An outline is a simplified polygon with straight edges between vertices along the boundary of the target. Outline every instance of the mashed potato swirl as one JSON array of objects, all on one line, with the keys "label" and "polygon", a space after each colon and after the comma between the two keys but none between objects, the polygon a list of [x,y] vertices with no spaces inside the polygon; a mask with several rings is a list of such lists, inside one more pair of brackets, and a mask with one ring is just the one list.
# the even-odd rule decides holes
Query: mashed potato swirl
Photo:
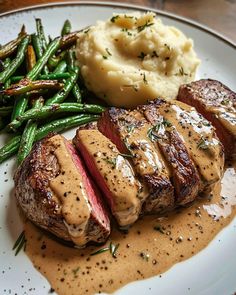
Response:
[{"label": "mashed potato swirl", "polygon": [[189,39],[180,31],[177,28],[164,25],[161,20],[156,18],[154,13],[149,13],[143,14],[139,13],[127,14],[114,14],[113,17],[106,21],[100,21],[95,25],[79,34],[79,38],[76,51],[78,62],[81,68],[81,73],[87,88],[110,105],[122,107],[133,107],[158,97],[164,98],[168,100],[175,99],[180,85],[194,80],[197,67],[200,62],[193,49],[193,41]]}]

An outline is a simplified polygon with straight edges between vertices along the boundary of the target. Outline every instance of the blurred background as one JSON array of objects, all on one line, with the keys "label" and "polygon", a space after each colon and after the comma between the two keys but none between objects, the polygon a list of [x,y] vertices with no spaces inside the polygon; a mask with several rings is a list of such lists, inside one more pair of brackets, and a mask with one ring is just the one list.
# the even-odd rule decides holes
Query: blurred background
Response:
[{"label": "blurred background", "polygon": [[[131,4],[135,4],[159,9],[180,15],[191,19],[199,22],[206,25],[224,35],[236,43],[236,0],[130,0],[116,1],[112,0],[113,3],[118,2],[122,2]],[[32,5],[56,2],[61,2],[58,0],[0,0],[0,13]]]}]

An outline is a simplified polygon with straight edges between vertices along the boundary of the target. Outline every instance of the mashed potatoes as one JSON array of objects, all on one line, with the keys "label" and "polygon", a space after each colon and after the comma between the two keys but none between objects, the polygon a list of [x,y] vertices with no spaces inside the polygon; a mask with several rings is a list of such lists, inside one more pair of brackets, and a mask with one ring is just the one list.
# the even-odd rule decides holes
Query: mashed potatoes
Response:
[{"label": "mashed potatoes", "polygon": [[193,44],[192,40],[187,38],[183,33],[174,27],[166,26],[162,24],[161,20],[155,18],[155,14],[151,13],[142,14],[138,13],[132,14],[116,14],[110,19],[105,22],[100,21],[94,26],[80,33],[76,51],[83,78],[88,89],[112,106],[133,107],[146,102],[155,98],[160,97],[170,100],[175,98],[180,85],[192,81],[194,78],[197,67],[200,62],[193,49]]}]

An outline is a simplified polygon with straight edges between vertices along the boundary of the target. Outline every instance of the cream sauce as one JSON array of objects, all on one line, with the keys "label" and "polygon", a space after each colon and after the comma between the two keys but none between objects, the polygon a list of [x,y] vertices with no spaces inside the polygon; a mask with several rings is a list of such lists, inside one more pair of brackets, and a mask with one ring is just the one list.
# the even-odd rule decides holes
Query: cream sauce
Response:
[{"label": "cream sauce", "polygon": [[[236,198],[235,194],[236,188],[236,181],[235,164],[234,168],[227,169],[222,180],[222,187],[219,182],[214,189],[210,198],[199,199],[190,207],[173,212],[160,218],[153,216],[148,216],[141,219],[130,229],[128,234],[122,233],[115,229],[112,232],[110,239],[114,244],[120,244],[117,253],[117,258],[113,258],[109,251],[92,256],[89,255],[102,247],[89,246],[85,249],[73,249],[62,245],[47,236],[29,222],[25,224],[25,232],[27,240],[26,248],[26,252],[35,266],[48,280],[53,288],[58,294],[63,295],[84,294],[93,294],[100,291],[110,293],[124,285],[130,282],[143,279],[163,273],[173,265],[190,257],[202,250],[216,235],[221,230],[233,219],[236,213],[236,206],[231,207],[231,210],[222,211],[218,213],[223,216],[216,220],[209,215],[205,208],[214,204],[220,204],[222,197],[227,199],[228,203],[232,205],[231,200]],[[108,241],[105,246],[110,245]]]},{"label": "cream sauce", "polygon": [[74,163],[62,136],[58,135],[52,137],[48,140],[55,148],[54,152],[59,164],[63,169],[57,177],[50,181],[50,186],[53,192],[55,198],[59,198],[61,205],[61,212],[64,218],[64,221],[73,242],[79,246],[83,246],[86,242],[86,228],[90,215],[91,208],[89,204],[85,187],[83,182],[82,175],[75,167]]},{"label": "cream sauce", "polygon": [[154,145],[154,143],[147,137],[149,130],[153,127],[150,123],[145,120],[141,113],[135,110],[129,113],[128,118],[132,118],[135,122],[133,124],[138,123],[135,127],[129,131],[128,127],[132,126],[132,122],[131,120],[131,125],[127,122],[121,129],[120,136],[125,143],[129,148],[130,152],[133,156],[132,161],[138,174],[142,176],[144,175],[157,173],[165,178],[169,178],[170,172],[168,169],[168,165],[164,164],[164,159],[158,146]]},{"label": "cream sauce", "polygon": [[140,193],[142,187],[139,181],[134,177],[134,173],[132,168],[128,161],[121,155],[114,144],[101,133],[97,130],[80,130],[78,134],[80,140],[92,159],[96,167],[96,169],[104,181],[107,188],[111,192],[108,194],[112,196],[111,204],[112,210],[118,222],[122,226],[126,226],[136,221],[140,213],[142,201],[142,193]]},{"label": "cream sauce", "polygon": [[171,104],[167,103],[162,105],[158,110],[162,116],[170,122],[176,129],[179,133],[185,143],[187,149],[193,160],[196,164],[203,180],[209,184],[214,183],[220,179],[222,175],[223,171],[224,159],[220,142],[215,138],[214,133],[214,129],[208,121],[201,117],[199,115],[194,109],[180,102],[176,101],[175,104]]}]

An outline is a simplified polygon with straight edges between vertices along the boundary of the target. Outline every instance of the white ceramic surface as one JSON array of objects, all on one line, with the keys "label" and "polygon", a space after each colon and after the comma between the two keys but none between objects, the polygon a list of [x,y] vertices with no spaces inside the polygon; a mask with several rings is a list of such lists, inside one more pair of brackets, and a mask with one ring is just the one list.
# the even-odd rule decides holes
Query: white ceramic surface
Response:
[{"label": "white ceramic surface", "polygon": [[[129,284],[115,293],[121,295],[134,293],[138,295],[149,294],[182,295],[186,294],[223,295],[232,295],[236,290],[236,257],[235,253],[236,237],[236,218],[228,227],[221,231],[219,235],[202,251],[190,259],[176,265],[161,276]],[[12,178],[14,166],[14,159],[0,165],[0,294],[21,294],[44,295],[48,294],[50,286],[44,277],[38,272],[34,268],[27,256],[22,251],[16,258],[11,248],[22,229],[22,224],[17,210],[13,194],[13,183]],[[70,4],[69,2],[63,5],[53,5],[20,11],[0,16],[0,42],[3,44],[16,36],[22,24],[25,23],[28,33],[35,30],[34,17],[42,18],[47,34],[54,36],[58,35],[65,19],[70,19],[73,25],[73,29],[79,29],[95,23],[96,20],[109,18],[113,12],[125,12],[133,10],[146,10],[136,7],[89,3]],[[236,87],[235,79],[236,75],[236,47],[228,41],[210,31],[206,28],[178,17],[161,12],[157,12],[165,24],[177,26],[188,36],[194,39],[196,50],[202,61],[197,78],[204,78],[209,77],[220,80],[235,91]],[[5,140],[1,134],[0,141],[1,147]],[[73,135],[73,131],[65,133],[69,137]]]}]

